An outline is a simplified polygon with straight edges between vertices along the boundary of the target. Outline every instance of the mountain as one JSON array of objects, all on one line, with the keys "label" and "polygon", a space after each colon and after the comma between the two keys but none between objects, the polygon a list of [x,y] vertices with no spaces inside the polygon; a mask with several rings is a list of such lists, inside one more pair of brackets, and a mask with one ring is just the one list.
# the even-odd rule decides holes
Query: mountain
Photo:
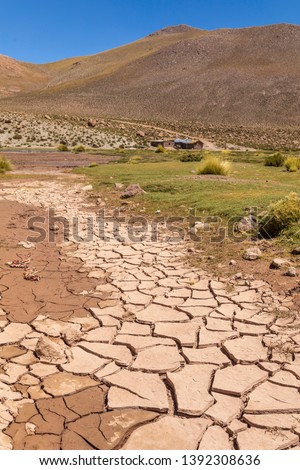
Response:
[{"label": "mountain", "polygon": [[[92,56],[76,58],[38,66],[11,60],[20,74],[12,77],[13,88],[7,98],[8,88],[3,87],[1,78],[6,74],[0,62],[0,80],[2,91],[0,110],[10,110],[55,113],[64,113],[146,120],[189,120],[207,122],[214,124],[281,126],[296,126],[300,124],[300,26],[285,24],[239,29],[225,29],[206,31],[184,25],[165,28],[131,44]],[[19,92],[12,95],[14,90]]]},{"label": "mountain", "polygon": [[43,68],[37,65],[18,61],[0,54],[0,98],[13,95],[17,93],[31,91],[39,89],[48,83],[48,77]]}]

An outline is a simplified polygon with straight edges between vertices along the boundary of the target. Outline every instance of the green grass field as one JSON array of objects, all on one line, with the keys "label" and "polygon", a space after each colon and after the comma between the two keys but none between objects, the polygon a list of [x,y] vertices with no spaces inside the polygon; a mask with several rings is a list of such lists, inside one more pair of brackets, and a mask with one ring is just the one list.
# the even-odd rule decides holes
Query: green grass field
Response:
[{"label": "green grass field", "polygon": [[[262,210],[266,209],[270,203],[282,198],[291,192],[300,192],[300,172],[288,173],[283,166],[278,168],[264,166],[265,153],[253,153],[223,152],[222,156],[231,161],[231,173],[226,178],[201,176],[195,174],[199,165],[198,161],[185,163],[179,160],[180,152],[174,152],[160,154],[150,153],[146,151],[133,151],[131,157],[127,150],[126,155],[121,158],[128,163],[113,163],[90,168],[76,169],[75,171],[91,177],[95,190],[99,191],[111,200],[112,205],[119,200],[119,194],[113,186],[117,182],[126,184],[137,183],[148,193],[134,198],[134,203],[145,209],[146,213],[153,214],[159,209],[162,215],[175,215],[186,216],[191,208],[195,209],[198,215],[217,215],[227,218],[233,216],[243,216],[246,208],[252,206]],[[137,155],[141,158],[136,160]]]}]

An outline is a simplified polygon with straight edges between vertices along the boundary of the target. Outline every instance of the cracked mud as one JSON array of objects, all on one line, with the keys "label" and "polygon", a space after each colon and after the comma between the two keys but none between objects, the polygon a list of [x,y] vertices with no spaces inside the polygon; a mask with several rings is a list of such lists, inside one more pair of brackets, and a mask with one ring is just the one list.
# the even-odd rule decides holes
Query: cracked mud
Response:
[{"label": "cracked mud", "polygon": [[[300,324],[290,298],[276,295],[265,281],[235,280],[213,277],[207,272],[186,265],[186,246],[159,241],[153,242],[147,235],[143,241],[133,242],[127,240],[125,226],[119,230],[124,240],[114,236],[112,223],[107,222],[105,242],[95,231],[93,241],[85,242],[86,218],[90,215],[80,183],[66,186],[61,182],[3,183],[0,188],[1,205],[0,332],[0,449],[298,449],[300,430]],[[54,207],[59,216],[78,216],[81,240],[52,243],[44,241],[29,249],[17,244],[28,237],[27,220],[31,215],[44,214],[47,207]],[[30,251],[33,266],[38,269],[42,280],[36,283],[24,280],[21,271],[4,264],[18,256],[26,257]]]}]

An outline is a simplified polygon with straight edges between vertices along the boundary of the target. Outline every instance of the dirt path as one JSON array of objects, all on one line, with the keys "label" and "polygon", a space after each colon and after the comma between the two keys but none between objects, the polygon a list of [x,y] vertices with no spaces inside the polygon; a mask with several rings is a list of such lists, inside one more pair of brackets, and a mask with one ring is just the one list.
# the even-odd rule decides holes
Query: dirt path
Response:
[{"label": "dirt path", "polygon": [[[164,237],[153,243],[150,232],[141,240],[132,240],[124,223],[118,229],[112,221],[106,221],[101,231],[96,221],[90,239],[86,220],[92,213],[84,204],[85,192],[80,184],[64,185],[58,181],[23,182],[2,184],[0,188],[2,218],[0,330],[0,389],[2,397],[0,408],[0,449],[298,449],[300,409],[300,325],[289,299],[275,294],[266,282],[243,279],[238,281],[210,276],[207,272],[185,265],[186,245],[171,244]],[[27,220],[32,214],[32,202],[36,207],[34,214],[45,215],[45,210],[50,207],[78,227],[77,234],[70,231],[68,241],[58,246],[45,240],[28,249],[17,246],[29,233],[26,229]],[[18,253],[24,255],[32,251],[32,262],[41,272],[41,282],[33,283],[22,279],[22,270],[9,268],[4,262]]]},{"label": "dirt path", "polygon": [[[184,134],[180,132],[173,131],[169,129],[161,127],[150,125],[139,123],[135,124],[140,128],[140,127],[151,130],[153,129],[164,132],[168,134],[172,135],[175,137],[177,137]],[[197,140],[201,140],[204,144],[204,149],[209,150],[216,151],[221,149],[211,142],[201,137],[193,135],[189,135],[189,138],[192,139]],[[119,120],[114,119],[111,121],[116,122],[122,124],[126,124],[133,125],[133,122],[129,121]]]}]

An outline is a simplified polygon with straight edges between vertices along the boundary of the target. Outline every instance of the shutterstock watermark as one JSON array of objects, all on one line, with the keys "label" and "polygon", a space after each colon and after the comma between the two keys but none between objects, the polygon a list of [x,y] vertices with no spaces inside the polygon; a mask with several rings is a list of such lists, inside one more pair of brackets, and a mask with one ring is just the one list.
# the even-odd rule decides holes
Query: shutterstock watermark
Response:
[{"label": "shutterstock watermark", "polygon": [[34,243],[46,242],[55,243],[59,237],[64,241],[72,240],[78,243],[86,243],[91,242],[97,238],[108,242],[112,237],[120,241],[128,240],[132,242],[141,242],[147,239],[153,242],[164,241],[171,243],[178,243],[186,241],[200,242],[204,240],[210,243],[221,243],[228,239],[235,242],[242,242],[253,237],[256,228],[259,224],[257,210],[253,207],[244,218],[234,216],[224,219],[218,216],[211,216],[199,217],[193,209],[187,217],[169,216],[159,216],[152,218],[142,215],[126,216],[117,209],[109,214],[102,208],[97,214],[84,216],[78,215],[68,217],[56,215],[55,208],[49,208],[47,216],[33,216],[28,221],[28,227],[32,233],[27,240]]}]

